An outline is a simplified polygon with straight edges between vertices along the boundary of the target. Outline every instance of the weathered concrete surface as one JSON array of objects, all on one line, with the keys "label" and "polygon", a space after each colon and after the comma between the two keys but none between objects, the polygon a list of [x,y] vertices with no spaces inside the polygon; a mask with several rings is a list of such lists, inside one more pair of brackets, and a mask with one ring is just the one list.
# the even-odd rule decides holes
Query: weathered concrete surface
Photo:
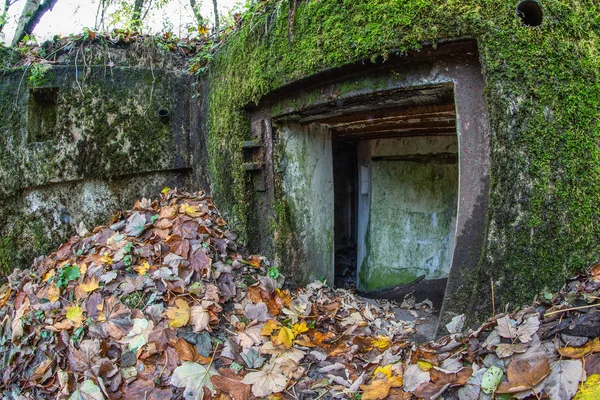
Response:
[{"label": "weathered concrete surface", "polygon": [[368,224],[367,238],[358,244],[367,246],[366,259],[358,265],[359,289],[366,291],[380,290],[409,283],[424,274],[427,279],[446,278],[450,270],[454,246],[454,236],[456,220],[456,203],[458,184],[458,167],[456,163],[437,162],[436,154],[457,153],[457,142],[455,137],[414,138],[376,140],[371,145],[371,158],[420,154],[424,156],[421,162],[384,159],[371,162],[370,191],[371,196],[369,213],[363,217],[363,224]]},{"label": "weathered concrete surface", "polygon": [[[105,58],[88,51],[87,65],[56,65],[40,73],[33,67],[0,72],[0,178],[3,183],[0,187],[0,221],[0,268],[4,274],[28,264],[34,256],[49,252],[73,233],[80,221],[90,227],[105,221],[118,209],[130,207],[135,199],[157,195],[163,187],[193,186],[193,190],[207,187],[203,167],[203,139],[200,134],[201,99],[194,99],[193,77],[176,67],[182,60],[167,62],[169,56],[163,54],[162,59],[147,60],[151,68],[98,65],[89,65],[94,62],[116,61],[125,65],[127,51],[121,50],[114,54],[104,53]],[[169,119],[160,119],[157,114],[159,109],[168,110]],[[163,70],[152,67],[164,65],[172,70]]]},{"label": "weathered concrete surface", "polygon": [[326,278],[332,284],[334,277],[334,239],[333,235],[334,211],[333,173],[331,138],[327,128],[315,125],[304,127],[294,124],[287,124],[280,129],[280,136],[283,143],[284,153],[283,159],[284,167],[283,189],[293,214],[292,222],[294,233],[301,247],[301,257],[293,267],[306,271],[306,280]]},{"label": "weathered concrete surface", "polygon": [[[373,140],[364,142],[362,153],[363,163],[370,171],[369,181],[366,186],[370,198],[367,205],[359,205],[363,211],[359,220],[359,230],[366,235],[359,243],[359,289],[366,291],[377,290],[408,283],[422,275],[429,279],[446,277],[450,269],[454,245],[454,235],[456,219],[456,203],[458,171],[457,164],[442,162],[435,155],[457,154],[457,138],[452,136],[424,137]],[[401,161],[402,156],[410,156],[423,155],[421,162]],[[359,198],[361,202],[367,202],[365,194]],[[360,249],[362,244],[366,249]]]}]

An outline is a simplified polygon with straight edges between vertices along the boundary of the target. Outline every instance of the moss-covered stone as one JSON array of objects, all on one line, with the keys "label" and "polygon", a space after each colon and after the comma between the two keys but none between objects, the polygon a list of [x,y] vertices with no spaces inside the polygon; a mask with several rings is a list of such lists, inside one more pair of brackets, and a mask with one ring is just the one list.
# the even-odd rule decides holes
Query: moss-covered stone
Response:
[{"label": "moss-covered stone", "polygon": [[[515,14],[515,1],[501,0],[433,1],[347,0],[309,1],[300,2],[293,16],[287,1],[277,1],[259,5],[244,18],[242,29],[231,36],[210,67],[208,134],[211,179],[216,200],[232,216],[238,231],[249,232],[248,219],[251,196],[241,166],[241,142],[250,137],[245,107],[285,84],[327,69],[363,60],[377,61],[390,55],[455,38],[473,38],[477,40],[486,84],[492,136],[492,162],[489,223],[486,245],[478,273],[463,278],[464,286],[451,300],[460,308],[473,311],[474,319],[486,315],[491,304],[490,279],[496,284],[497,304],[528,302],[542,288],[556,289],[567,275],[575,272],[597,259],[600,237],[600,219],[598,194],[600,187],[600,43],[600,10],[593,0],[548,0],[541,2],[545,16],[542,26],[535,28],[524,26]],[[288,237],[277,233],[286,229],[288,218],[277,218],[274,224],[276,242]]]}]

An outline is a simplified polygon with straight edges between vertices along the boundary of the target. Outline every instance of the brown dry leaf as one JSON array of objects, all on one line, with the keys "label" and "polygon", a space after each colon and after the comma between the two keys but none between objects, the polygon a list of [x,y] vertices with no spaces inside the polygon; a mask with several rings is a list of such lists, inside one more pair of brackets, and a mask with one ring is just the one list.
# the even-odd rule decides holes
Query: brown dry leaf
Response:
[{"label": "brown dry leaf", "polygon": [[592,280],[597,281],[595,282],[600,282],[600,264],[595,264],[591,269]]},{"label": "brown dry leaf", "polygon": [[282,374],[279,366],[275,363],[271,362],[263,367],[261,371],[248,373],[241,382],[248,385],[252,385],[252,393],[259,398],[267,396],[271,394],[283,391],[287,384],[287,380],[286,376]]},{"label": "brown dry leaf", "polygon": [[131,310],[124,305],[115,297],[112,296],[104,300],[103,304],[98,306],[100,312],[97,319],[101,322],[100,327],[105,334],[115,339],[119,340],[129,332],[132,326],[131,317]]},{"label": "brown dry leaf", "polygon": [[551,373],[548,359],[544,359],[532,367],[528,361],[524,360],[513,360],[509,365],[507,371],[508,382],[501,382],[496,389],[496,393],[515,393],[532,389]]},{"label": "brown dry leaf", "polygon": [[216,375],[211,378],[211,380],[215,387],[224,393],[228,394],[232,399],[239,400],[247,400],[251,398],[252,394],[252,386],[242,383],[243,377],[235,374],[230,368],[221,368],[219,371],[220,375]]},{"label": "brown dry leaf", "polygon": [[209,310],[209,308],[212,302],[206,301],[202,301],[200,305],[195,306],[191,307],[189,315],[190,322],[193,328],[193,331],[197,333],[206,330],[210,331],[209,325],[211,321],[211,316]]},{"label": "brown dry leaf", "polygon": [[198,353],[196,347],[188,342],[184,338],[180,338],[176,341],[174,341],[173,346],[179,357],[181,361],[189,361],[198,363],[204,365],[208,364],[212,361],[210,357],[205,357]]},{"label": "brown dry leaf", "polygon": [[262,260],[262,257],[258,255],[251,255],[245,260],[243,261],[247,264],[252,266],[256,268],[259,268]]},{"label": "brown dry leaf", "polygon": [[183,299],[175,299],[175,306],[167,308],[166,314],[169,319],[169,326],[172,328],[177,328],[182,327],[188,324],[190,317],[190,308],[187,302]]},{"label": "brown dry leaf", "polygon": [[132,384],[126,387],[123,394],[122,400],[157,400],[170,399],[174,397],[173,390],[170,388],[157,388],[153,381],[137,379]]},{"label": "brown dry leaf", "polygon": [[381,400],[386,399],[388,395],[391,388],[391,382],[387,380],[375,380],[367,385],[360,385],[360,387],[363,391],[362,398],[364,400]]},{"label": "brown dry leaf", "polygon": [[581,347],[567,347],[558,349],[559,354],[564,357],[573,358],[584,358],[590,354],[600,352],[600,338],[596,338],[590,341]]}]

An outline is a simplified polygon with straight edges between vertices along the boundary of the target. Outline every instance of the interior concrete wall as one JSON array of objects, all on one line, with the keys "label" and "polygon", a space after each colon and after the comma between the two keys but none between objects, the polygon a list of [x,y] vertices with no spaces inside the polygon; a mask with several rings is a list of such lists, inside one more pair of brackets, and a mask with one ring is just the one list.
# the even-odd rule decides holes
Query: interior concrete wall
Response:
[{"label": "interior concrete wall", "polygon": [[[361,252],[361,261],[358,265],[358,286],[360,290],[369,291],[384,289],[411,282],[423,275],[427,280],[447,277],[451,267],[456,225],[456,208],[458,185],[458,163],[437,162],[435,155],[441,153],[457,153],[457,137],[413,137],[409,138],[372,140],[365,144],[368,149],[367,158],[360,163],[367,164],[370,171],[370,180],[361,182],[361,193],[369,192],[358,197],[361,203],[370,195],[369,207],[361,207],[363,213],[359,215],[360,230],[365,233],[364,239],[358,242],[358,246],[365,248]],[[420,161],[405,161],[379,157],[402,156],[419,155],[426,156]]]},{"label": "interior concrete wall", "polygon": [[306,280],[324,279],[333,284],[334,276],[334,202],[333,169],[331,135],[326,127],[314,124],[303,126],[296,124],[285,124],[279,130],[279,136],[283,144],[283,189],[293,216],[292,227],[299,244],[301,256],[293,267],[307,272]]}]

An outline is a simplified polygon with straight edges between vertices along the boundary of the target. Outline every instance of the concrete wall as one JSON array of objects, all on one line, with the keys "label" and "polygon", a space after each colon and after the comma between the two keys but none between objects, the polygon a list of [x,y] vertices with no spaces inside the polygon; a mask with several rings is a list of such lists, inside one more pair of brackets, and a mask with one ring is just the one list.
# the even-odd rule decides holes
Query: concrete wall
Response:
[{"label": "concrete wall", "polygon": [[[358,288],[367,291],[383,289],[411,282],[423,274],[428,279],[447,277],[451,267],[454,244],[456,221],[456,205],[458,186],[458,160],[448,161],[435,155],[457,154],[457,137],[413,137],[400,139],[384,139],[368,141],[363,144],[368,150],[360,153],[370,155],[360,163],[371,171],[367,183],[360,179],[360,193],[369,193],[359,195],[359,206],[363,211],[359,216],[359,231],[364,232],[366,237],[359,239]],[[416,156],[424,157],[418,161],[402,160],[402,156]]]},{"label": "concrete wall", "polygon": [[[0,71],[0,221],[0,270],[5,274],[18,267],[25,267],[35,256],[53,251],[57,245],[73,234],[81,222],[90,229],[109,220],[111,215],[120,209],[131,207],[137,198],[157,196],[163,187],[187,187],[194,190],[206,188],[200,120],[202,97],[194,98],[196,90],[201,93],[202,86],[194,88],[195,79],[183,68],[188,62],[168,53],[142,52],[139,47],[131,46],[129,50],[121,48],[101,52],[95,47],[81,49],[87,56],[87,64],[82,64],[81,54],[77,66],[72,54],[58,57],[59,64],[46,69],[36,65],[17,69]],[[168,110],[169,118],[165,120],[158,117],[158,109]],[[137,65],[130,65],[130,59],[137,59]]]},{"label": "concrete wall", "polygon": [[326,278],[328,282],[333,283],[334,275],[333,265],[334,257],[334,202],[331,136],[327,128],[319,125],[309,125],[305,127],[294,124],[286,124],[279,131],[284,153],[282,161],[283,165],[283,189],[288,203],[293,213],[292,228],[300,246],[300,255],[297,260],[297,265],[287,266],[306,271],[305,280]]}]

